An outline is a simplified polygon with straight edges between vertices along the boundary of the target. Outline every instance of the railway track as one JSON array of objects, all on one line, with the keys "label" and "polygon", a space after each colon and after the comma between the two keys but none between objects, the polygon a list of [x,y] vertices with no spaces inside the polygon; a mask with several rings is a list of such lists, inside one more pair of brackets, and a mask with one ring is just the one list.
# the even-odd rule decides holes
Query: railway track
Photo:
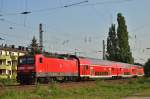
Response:
[{"label": "railway track", "polygon": [[1,86],[0,89],[11,89],[24,90],[28,90],[33,89],[39,86],[43,86],[48,87],[54,86],[53,85],[58,87],[61,88],[77,88],[84,87],[89,86],[87,87],[95,86],[96,84],[96,82],[103,81],[107,83],[118,83],[120,84],[127,83],[131,80],[136,80],[136,78],[132,78],[128,79],[112,79],[98,80],[83,81],[77,82],[70,82],[72,81],[68,82],[64,82],[62,83],[58,82],[54,83],[42,84],[30,85],[26,85],[14,84]]}]

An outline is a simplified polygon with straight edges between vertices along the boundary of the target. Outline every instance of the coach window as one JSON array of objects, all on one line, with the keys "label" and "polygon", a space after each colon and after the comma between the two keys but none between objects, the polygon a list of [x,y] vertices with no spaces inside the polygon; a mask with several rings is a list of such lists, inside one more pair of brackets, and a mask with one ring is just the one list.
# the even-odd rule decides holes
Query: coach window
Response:
[{"label": "coach window", "polygon": [[43,60],[40,56],[39,61],[41,64],[43,61]]},{"label": "coach window", "polygon": [[132,72],[136,72],[136,69],[132,69]]},{"label": "coach window", "polygon": [[113,71],[116,69],[112,68],[112,72]]},{"label": "coach window", "polygon": [[88,65],[86,65],[86,70],[88,70]]}]

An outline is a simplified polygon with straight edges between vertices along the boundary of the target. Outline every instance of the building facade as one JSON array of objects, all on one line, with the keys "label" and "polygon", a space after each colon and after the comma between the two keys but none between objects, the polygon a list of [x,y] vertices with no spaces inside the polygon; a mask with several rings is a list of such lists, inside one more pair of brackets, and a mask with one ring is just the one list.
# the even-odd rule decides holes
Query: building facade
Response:
[{"label": "building facade", "polygon": [[20,49],[12,47],[0,47],[0,78],[13,78],[11,79],[16,78],[17,63],[18,57],[18,56],[22,56],[26,54],[27,51]]}]

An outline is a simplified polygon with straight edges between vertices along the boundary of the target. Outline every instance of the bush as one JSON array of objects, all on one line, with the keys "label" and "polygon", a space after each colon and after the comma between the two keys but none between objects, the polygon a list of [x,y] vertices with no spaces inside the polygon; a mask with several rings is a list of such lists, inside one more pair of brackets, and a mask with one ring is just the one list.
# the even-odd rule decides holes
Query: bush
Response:
[{"label": "bush", "polygon": [[145,63],[144,68],[145,76],[150,76],[150,59],[147,59],[149,60]]},{"label": "bush", "polygon": [[3,86],[9,85],[13,85],[17,82],[16,81],[15,79],[0,79],[0,85]]}]

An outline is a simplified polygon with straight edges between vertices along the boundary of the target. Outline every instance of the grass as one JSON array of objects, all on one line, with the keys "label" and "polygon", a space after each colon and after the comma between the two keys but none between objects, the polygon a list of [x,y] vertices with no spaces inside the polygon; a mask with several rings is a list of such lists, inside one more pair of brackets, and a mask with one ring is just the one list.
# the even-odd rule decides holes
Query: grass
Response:
[{"label": "grass", "polygon": [[16,79],[0,79],[0,87],[4,87],[4,86],[17,84]]},{"label": "grass", "polygon": [[78,87],[66,88],[58,87],[57,83],[54,83],[47,86],[39,85],[38,86],[31,89],[25,89],[27,90],[19,89],[14,88],[16,89],[3,88],[3,92],[1,89],[0,94],[0,99],[119,99],[123,97],[131,95],[137,93],[146,93],[146,95],[150,95],[147,91],[145,92],[143,91],[148,90],[150,91],[150,78],[139,78],[136,80],[130,80],[123,82],[110,82],[103,80],[99,80],[93,83],[97,83],[94,85],[89,87],[88,85],[83,87]]}]

